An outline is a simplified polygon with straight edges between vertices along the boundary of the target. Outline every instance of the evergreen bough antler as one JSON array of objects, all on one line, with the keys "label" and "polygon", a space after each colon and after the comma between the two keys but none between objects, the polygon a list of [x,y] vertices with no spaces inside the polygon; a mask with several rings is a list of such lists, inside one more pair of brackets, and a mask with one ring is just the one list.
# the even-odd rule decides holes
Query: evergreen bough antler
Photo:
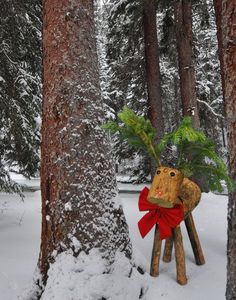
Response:
[{"label": "evergreen bough antler", "polygon": [[118,133],[121,139],[127,140],[130,145],[143,150],[147,151],[150,156],[154,158],[158,166],[161,165],[159,157],[156,152],[154,146],[154,139],[156,131],[151,124],[150,120],[146,119],[142,116],[138,116],[131,110],[126,106],[122,110],[118,115],[119,119],[123,122],[124,127],[119,125],[113,121],[109,121],[101,127],[109,130],[114,133]]},{"label": "evergreen bough antler", "polygon": [[118,133],[119,137],[128,141],[129,144],[135,147],[140,148],[148,152],[149,155],[155,159],[157,166],[161,166],[161,155],[166,148],[171,146],[177,153],[176,159],[173,162],[174,167],[182,172],[186,178],[192,176],[196,179],[204,180],[210,190],[214,191],[216,190],[220,192],[223,190],[222,185],[222,180],[224,180],[227,185],[229,191],[235,190],[235,183],[227,174],[227,168],[223,160],[219,157],[215,151],[215,146],[213,142],[205,136],[203,132],[194,129],[192,125],[192,121],[191,117],[184,117],[178,128],[171,132],[164,135],[157,145],[154,144],[155,132],[156,131],[151,124],[150,120],[146,119],[142,116],[138,116],[131,110],[126,105],[118,115],[123,124],[120,125],[113,121],[108,122],[102,127],[105,129],[109,129],[114,133]]}]

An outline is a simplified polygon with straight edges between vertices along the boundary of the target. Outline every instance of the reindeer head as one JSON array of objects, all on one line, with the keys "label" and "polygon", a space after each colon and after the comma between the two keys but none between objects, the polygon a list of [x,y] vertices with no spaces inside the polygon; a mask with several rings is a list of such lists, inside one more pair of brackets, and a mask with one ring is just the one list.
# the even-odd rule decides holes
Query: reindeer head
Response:
[{"label": "reindeer head", "polygon": [[181,202],[178,197],[180,190],[180,188],[184,178],[183,174],[178,170],[172,168],[166,167],[159,167],[157,170],[152,182],[150,190],[148,196],[148,201],[162,207],[171,208],[175,206],[177,204],[181,203]]}]

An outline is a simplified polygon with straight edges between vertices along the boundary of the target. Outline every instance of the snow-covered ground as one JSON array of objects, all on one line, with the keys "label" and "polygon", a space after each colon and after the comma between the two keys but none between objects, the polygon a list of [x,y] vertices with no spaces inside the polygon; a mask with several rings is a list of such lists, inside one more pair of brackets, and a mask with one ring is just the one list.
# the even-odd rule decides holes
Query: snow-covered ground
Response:
[{"label": "snow-covered ground", "polygon": [[[144,299],[148,300],[161,299],[171,300],[175,299],[207,300],[211,299],[218,300],[223,300],[224,298],[226,279],[226,231],[227,197],[216,195],[211,193],[203,195],[201,202],[194,212],[194,218],[205,255],[206,264],[202,266],[198,266],[195,264],[190,244],[185,231],[184,225],[182,225],[184,237],[184,241],[188,279],[188,284],[185,286],[178,285],[175,280],[175,262],[167,263],[161,262],[159,277],[155,278],[145,275],[143,279],[148,287]],[[31,280],[38,258],[40,239],[40,191],[26,193],[25,201],[23,202],[15,195],[0,194],[0,300],[15,300],[27,286]],[[137,223],[141,216],[137,209],[138,194],[130,193],[121,193],[120,196],[123,203],[135,251],[148,273],[154,232],[149,233],[145,239],[141,238],[138,231]],[[114,299],[126,300],[138,300],[137,295],[133,298],[126,298],[122,295]],[[127,185],[126,190],[132,189],[133,185]]]}]

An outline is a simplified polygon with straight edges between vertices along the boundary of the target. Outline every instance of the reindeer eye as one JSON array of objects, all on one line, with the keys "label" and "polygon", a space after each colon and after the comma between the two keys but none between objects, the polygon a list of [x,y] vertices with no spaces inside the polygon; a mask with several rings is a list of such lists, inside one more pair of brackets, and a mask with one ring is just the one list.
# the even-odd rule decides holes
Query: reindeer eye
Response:
[{"label": "reindeer eye", "polygon": [[162,172],[160,170],[157,170],[156,174],[158,175]]},{"label": "reindeer eye", "polygon": [[174,172],[170,172],[170,176],[172,177],[176,175]]}]

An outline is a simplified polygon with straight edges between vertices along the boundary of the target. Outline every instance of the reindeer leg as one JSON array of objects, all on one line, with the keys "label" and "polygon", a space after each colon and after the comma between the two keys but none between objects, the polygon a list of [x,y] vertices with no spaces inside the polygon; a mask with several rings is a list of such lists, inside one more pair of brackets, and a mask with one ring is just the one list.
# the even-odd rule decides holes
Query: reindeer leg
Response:
[{"label": "reindeer leg", "polygon": [[175,250],[176,265],[177,275],[177,282],[182,285],[185,285],[187,282],[186,270],[185,261],[185,255],[183,245],[183,241],[180,226],[179,226],[174,229],[173,230],[173,235]]},{"label": "reindeer leg", "polygon": [[185,222],[185,223],[189,237],[194,255],[196,264],[198,265],[202,265],[205,264],[204,254],[203,253],[198,235],[196,229],[193,218],[192,213],[191,213],[186,217]]},{"label": "reindeer leg", "polygon": [[163,261],[167,263],[171,261],[172,254],[173,244],[173,238],[171,237],[167,239],[166,238],[164,252],[163,257]]},{"label": "reindeer leg", "polygon": [[161,248],[162,242],[160,238],[160,235],[159,230],[157,225],[156,224],[154,239],[152,254],[151,263],[150,275],[154,277],[157,277],[159,274],[159,265],[161,252]]}]

